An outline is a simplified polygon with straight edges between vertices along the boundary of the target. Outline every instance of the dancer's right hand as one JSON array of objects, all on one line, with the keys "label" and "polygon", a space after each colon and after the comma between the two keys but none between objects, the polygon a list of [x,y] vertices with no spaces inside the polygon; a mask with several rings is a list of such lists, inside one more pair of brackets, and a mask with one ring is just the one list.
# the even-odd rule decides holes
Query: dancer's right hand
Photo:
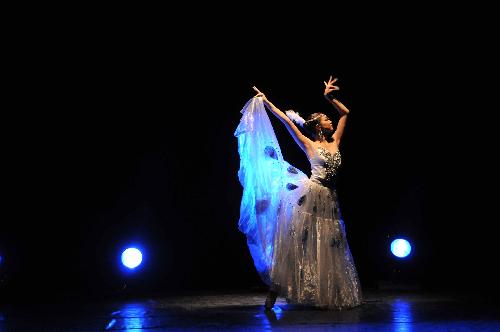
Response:
[{"label": "dancer's right hand", "polygon": [[267,101],[267,99],[265,95],[265,94],[260,91],[254,86],[252,87],[257,93],[254,98],[260,98],[258,97],[262,98],[263,101]]}]

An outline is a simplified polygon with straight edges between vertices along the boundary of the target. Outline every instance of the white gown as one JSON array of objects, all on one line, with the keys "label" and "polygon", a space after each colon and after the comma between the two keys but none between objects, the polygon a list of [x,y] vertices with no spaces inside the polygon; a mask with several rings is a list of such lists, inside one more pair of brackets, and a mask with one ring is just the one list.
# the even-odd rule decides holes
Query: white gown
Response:
[{"label": "white gown", "polygon": [[246,236],[248,245],[256,267],[263,281],[291,303],[311,305],[318,307],[334,309],[354,307],[362,303],[362,293],[357,273],[347,241],[344,222],[341,217],[337,196],[334,186],[337,170],[341,163],[341,156],[339,150],[333,154],[323,148],[318,148],[314,157],[310,159],[311,169],[310,179],[302,172],[284,161],[270,122],[261,100],[253,97],[242,110],[243,115],[235,134],[238,138],[238,146],[240,157],[239,179],[244,188],[240,213],[239,228]]}]

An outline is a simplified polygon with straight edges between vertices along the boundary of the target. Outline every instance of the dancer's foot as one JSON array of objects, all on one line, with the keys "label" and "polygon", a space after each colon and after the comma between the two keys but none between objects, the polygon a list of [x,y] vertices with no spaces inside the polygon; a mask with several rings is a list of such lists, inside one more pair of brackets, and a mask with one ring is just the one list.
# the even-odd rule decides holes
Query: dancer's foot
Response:
[{"label": "dancer's foot", "polygon": [[277,298],[277,293],[273,291],[269,291],[269,292],[265,301],[265,310],[270,310],[273,308]]}]

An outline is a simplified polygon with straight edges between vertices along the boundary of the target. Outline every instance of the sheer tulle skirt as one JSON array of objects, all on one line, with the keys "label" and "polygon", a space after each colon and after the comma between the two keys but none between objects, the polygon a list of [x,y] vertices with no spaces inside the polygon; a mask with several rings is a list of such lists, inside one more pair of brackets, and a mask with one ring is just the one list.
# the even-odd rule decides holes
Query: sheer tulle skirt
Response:
[{"label": "sheer tulle skirt", "polygon": [[280,213],[275,235],[273,264],[271,272],[272,288],[291,303],[306,304],[327,308],[347,308],[359,305],[362,300],[361,288],[357,273],[347,241],[344,223],[341,216],[335,191],[307,179],[301,182],[295,190],[286,197]]}]

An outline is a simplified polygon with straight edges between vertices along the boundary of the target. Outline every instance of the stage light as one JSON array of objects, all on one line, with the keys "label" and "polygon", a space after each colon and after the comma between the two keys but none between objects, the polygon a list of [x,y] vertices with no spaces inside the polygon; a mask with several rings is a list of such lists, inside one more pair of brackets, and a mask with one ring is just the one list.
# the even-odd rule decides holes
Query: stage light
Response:
[{"label": "stage light", "polygon": [[124,250],[121,256],[121,260],[123,265],[130,269],[133,269],[140,265],[142,261],[142,255],[141,251],[135,248],[126,248],[128,249]]},{"label": "stage light", "polygon": [[397,257],[402,258],[406,257],[410,254],[411,250],[412,249],[410,244],[407,240],[399,238],[400,239],[396,239],[391,243],[390,248],[392,253]]}]

